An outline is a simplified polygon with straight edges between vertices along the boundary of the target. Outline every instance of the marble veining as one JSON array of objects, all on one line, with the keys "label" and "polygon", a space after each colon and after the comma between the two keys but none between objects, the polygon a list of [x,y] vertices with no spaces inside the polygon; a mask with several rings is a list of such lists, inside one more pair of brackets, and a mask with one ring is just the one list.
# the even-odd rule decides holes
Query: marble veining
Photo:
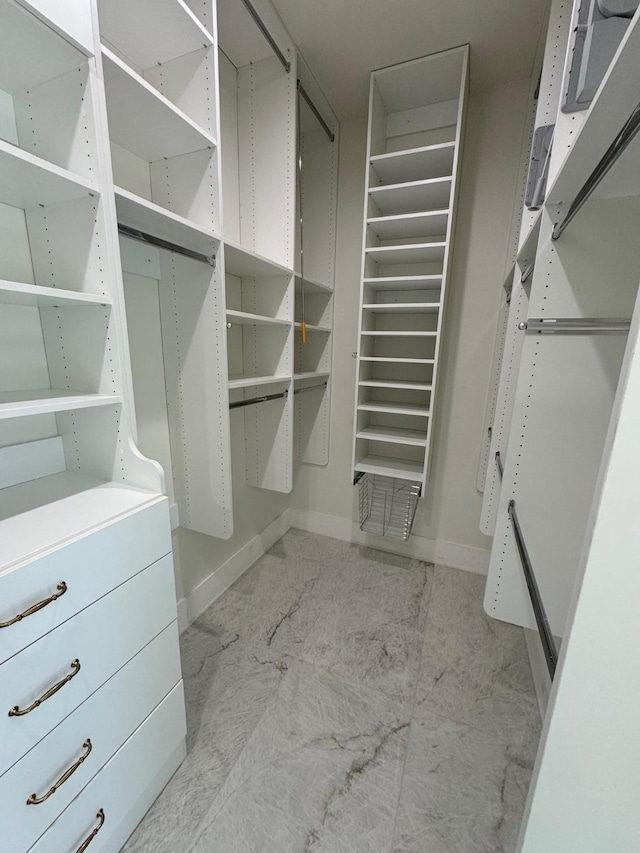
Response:
[{"label": "marble veining", "polygon": [[458,853],[513,853],[538,741],[540,724],[522,630],[487,618],[482,609],[484,578],[292,529],[182,635],[181,646],[188,719],[188,757],[124,848],[127,853]]}]

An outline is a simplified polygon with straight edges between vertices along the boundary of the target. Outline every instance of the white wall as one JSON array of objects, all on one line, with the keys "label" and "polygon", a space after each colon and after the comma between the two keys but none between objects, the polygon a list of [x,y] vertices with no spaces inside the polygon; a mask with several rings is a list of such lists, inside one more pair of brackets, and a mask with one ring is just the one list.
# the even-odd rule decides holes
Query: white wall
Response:
[{"label": "white wall", "polygon": [[418,509],[413,534],[407,544],[354,534],[352,524],[357,520],[357,491],[351,484],[351,444],[356,362],[352,355],[356,347],[366,146],[366,123],[364,119],[343,123],[341,129],[332,397],[331,458],[327,468],[299,467],[293,497],[293,523],[343,537],[369,541],[392,550],[403,550],[471,570],[486,571],[490,540],[478,531],[482,498],[475,485],[483,428],[501,290],[504,278],[530,81],[524,79],[470,96],[451,283],[445,327],[430,482]]}]

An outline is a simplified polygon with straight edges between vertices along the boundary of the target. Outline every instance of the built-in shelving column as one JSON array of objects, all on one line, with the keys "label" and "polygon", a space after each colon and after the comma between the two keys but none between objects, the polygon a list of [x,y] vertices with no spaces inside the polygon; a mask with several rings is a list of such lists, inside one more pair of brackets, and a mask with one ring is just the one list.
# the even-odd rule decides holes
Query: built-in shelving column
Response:
[{"label": "built-in shelving column", "polygon": [[371,81],[361,299],[354,446],[354,475],[382,475],[424,486],[427,482],[443,325],[452,246],[468,78],[468,47],[463,47],[372,73]]}]

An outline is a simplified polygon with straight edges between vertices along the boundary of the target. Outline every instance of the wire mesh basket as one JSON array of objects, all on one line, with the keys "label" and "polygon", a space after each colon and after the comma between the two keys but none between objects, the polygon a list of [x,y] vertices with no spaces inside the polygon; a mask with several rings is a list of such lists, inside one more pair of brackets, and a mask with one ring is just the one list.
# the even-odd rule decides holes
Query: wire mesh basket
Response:
[{"label": "wire mesh basket", "polygon": [[357,481],[359,488],[359,511],[360,529],[375,534],[407,540],[411,532],[421,490],[421,484],[378,475],[364,474]]}]

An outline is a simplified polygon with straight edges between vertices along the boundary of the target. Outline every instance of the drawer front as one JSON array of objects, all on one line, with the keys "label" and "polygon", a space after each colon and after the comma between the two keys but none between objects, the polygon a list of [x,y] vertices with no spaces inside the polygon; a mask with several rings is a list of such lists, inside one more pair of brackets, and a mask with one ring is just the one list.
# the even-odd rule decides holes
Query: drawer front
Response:
[{"label": "drawer front", "polygon": [[76,798],[34,846],[29,853],[74,853],[101,822],[96,816],[101,809],[104,815],[104,822],[88,847],[88,853],[117,853],[150,804],[145,798],[145,792],[155,784],[157,792],[168,781],[166,767],[168,761],[180,746],[186,732],[183,691],[180,682],[99,773]]},{"label": "drawer front", "polygon": [[151,505],[32,562],[15,569],[0,577],[0,623],[5,623],[37,604],[61,592],[58,585],[65,584],[67,589],[55,600],[23,619],[0,629],[0,663],[6,660],[171,551],[171,534],[167,499],[163,498]]},{"label": "drawer front", "polygon": [[[108,761],[181,679],[177,622],[173,622],[160,634],[0,778],[0,832],[3,853],[23,853],[36,841],[73,799]],[[82,756],[86,756],[73,773],[44,802],[28,804],[28,800],[34,792],[41,799]]]},{"label": "drawer front", "polygon": [[[169,554],[0,666],[0,773],[4,772],[86,699],[176,618],[175,588],[172,558]],[[16,705],[22,710],[30,706],[50,689],[68,676],[72,676],[58,691],[28,713],[9,717],[9,711]],[[81,668],[76,672],[73,663],[78,659]]]}]

